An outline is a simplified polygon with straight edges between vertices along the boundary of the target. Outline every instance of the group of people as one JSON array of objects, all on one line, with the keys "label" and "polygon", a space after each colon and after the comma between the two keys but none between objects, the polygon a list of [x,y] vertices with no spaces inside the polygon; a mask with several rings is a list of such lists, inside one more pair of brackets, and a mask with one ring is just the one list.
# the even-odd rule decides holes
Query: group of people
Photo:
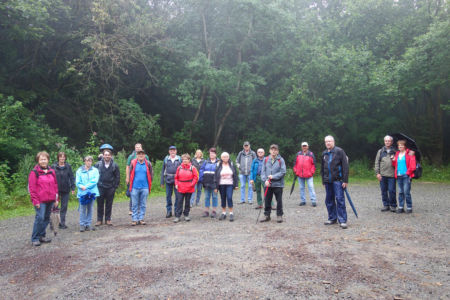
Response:
[{"label": "group of people", "polygon": [[[270,154],[265,157],[265,151],[261,148],[255,153],[250,147],[250,143],[246,141],[235,162],[231,162],[229,153],[223,152],[218,159],[215,147],[209,149],[209,157],[205,159],[201,150],[197,150],[192,160],[188,153],[178,156],[176,146],[170,146],[168,155],[164,158],[161,173],[161,187],[165,187],[166,195],[166,219],[174,216],[173,223],[179,223],[183,214],[184,221],[190,221],[189,213],[192,206],[199,205],[202,189],[205,193],[203,216],[225,220],[234,221],[233,204],[233,190],[237,190],[241,183],[240,204],[253,204],[253,192],[257,193],[257,209],[264,209],[264,218],[259,222],[270,222],[272,209],[276,210],[277,222],[283,222],[283,193],[286,164],[275,143],[270,146]],[[56,209],[61,201],[60,220],[59,228],[66,229],[65,220],[70,193],[74,194],[76,186],[80,214],[79,218],[80,232],[96,230],[91,224],[94,201],[97,200],[97,226],[104,224],[112,226],[111,216],[114,196],[120,182],[120,171],[112,156],[112,147],[107,144],[100,146],[102,152],[98,162],[93,166],[93,157],[87,155],[84,159],[84,165],[78,168],[75,177],[64,152],[59,152],[56,163],[49,167],[50,157],[47,152],[39,152],[36,156],[36,164],[29,176],[29,191],[36,213],[31,240],[34,246],[52,241],[46,235],[46,229],[52,209]],[[387,135],[384,140],[385,146],[378,151],[375,161],[375,172],[380,183],[383,205],[382,211],[404,212],[403,205],[406,198],[406,213],[412,212],[412,202],[410,193],[411,179],[414,175],[415,165],[414,152],[407,149],[405,141],[398,141],[398,152],[393,146],[393,138]],[[325,203],[328,211],[328,219],[324,225],[331,225],[339,222],[341,228],[347,228],[347,218],[344,191],[348,184],[349,170],[348,158],[343,149],[336,146],[333,136],[326,136],[324,140],[326,149],[322,153],[320,174],[326,193]],[[127,194],[130,198],[131,226],[145,225],[146,206],[154,175],[152,163],[139,142],[127,161],[126,174]],[[316,168],[316,160],[306,141],[301,143],[302,150],[297,153],[293,168],[300,185],[300,206],[306,205],[306,185],[308,188],[313,208],[317,205],[313,179]],[[399,205],[397,209],[395,183],[396,179],[399,187]],[[218,211],[218,193],[221,197],[221,212]],[[173,206],[172,197],[175,193],[175,202]],[[275,195],[276,205],[272,202]]]}]

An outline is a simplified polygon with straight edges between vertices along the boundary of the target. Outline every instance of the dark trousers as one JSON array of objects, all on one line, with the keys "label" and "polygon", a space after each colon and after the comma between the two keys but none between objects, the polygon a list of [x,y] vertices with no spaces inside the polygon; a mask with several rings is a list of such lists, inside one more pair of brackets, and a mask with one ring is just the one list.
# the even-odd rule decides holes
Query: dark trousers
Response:
[{"label": "dark trousers", "polygon": [[221,207],[224,208],[228,207],[231,208],[233,207],[233,202],[232,198],[233,192],[233,185],[219,185],[219,190],[221,197]]},{"label": "dark trousers", "polygon": [[382,178],[380,182],[380,186],[383,205],[386,207],[386,206],[397,207],[396,194],[396,181],[395,177],[388,177],[382,176]]},{"label": "dark trousers", "polygon": [[274,194],[277,202],[277,216],[281,216],[283,215],[283,211],[282,198],[283,188],[281,187],[269,187],[267,191],[267,194],[265,198],[265,202],[264,215],[266,216],[270,216],[272,208],[271,204],[273,196]]},{"label": "dark trousers", "polygon": [[178,200],[178,192],[176,188],[175,190],[175,185],[174,183],[170,184],[166,183],[166,206],[167,212],[172,212],[172,194],[175,193],[175,203],[177,198]]},{"label": "dark trousers", "polygon": [[61,204],[60,213],[60,223],[61,225],[65,225],[66,215],[68,207],[69,198],[70,196],[70,192],[66,192],[68,193],[59,193],[59,200]]},{"label": "dark trousers", "polygon": [[112,206],[115,193],[115,189],[113,188],[99,188],[100,195],[97,199],[97,221],[103,221],[103,216],[105,221],[111,221]]},{"label": "dark trousers", "polygon": [[325,203],[327,208],[328,214],[328,220],[332,221],[336,220],[340,223],[347,223],[347,217],[346,208],[345,204],[344,191],[342,187],[342,182],[337,181],[332,183],[325,183],[326,195]]},{"label": "dark trousers", "polygon": [[[190,208],[190,201],[192,193],[177,193],[176,195],[175,208],[175,217],[179,217],[183,214],[185,216],[189,216]],[[183,200],[184,202],[184,212],[183,209]]]}]

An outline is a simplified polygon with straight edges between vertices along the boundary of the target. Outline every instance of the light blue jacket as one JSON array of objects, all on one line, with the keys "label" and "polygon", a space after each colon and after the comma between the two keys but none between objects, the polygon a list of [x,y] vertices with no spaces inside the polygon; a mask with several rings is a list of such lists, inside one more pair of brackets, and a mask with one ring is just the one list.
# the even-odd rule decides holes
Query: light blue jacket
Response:
[{"label": "light blue jacket", "polygon": [[[79,198],[89,192],[91,193],[95,193],[96,197],[100,196],[99,195],[99,191],[97,185],[99,178],[99,172],[97,168],[93,167],[92,167],[88,170],[86,170],[84,165],[79,168],[78,169],[76,173],[76,185],[78,189],[77,196]],[[86,190],[82,191],[81,186],[85,186]]]}]

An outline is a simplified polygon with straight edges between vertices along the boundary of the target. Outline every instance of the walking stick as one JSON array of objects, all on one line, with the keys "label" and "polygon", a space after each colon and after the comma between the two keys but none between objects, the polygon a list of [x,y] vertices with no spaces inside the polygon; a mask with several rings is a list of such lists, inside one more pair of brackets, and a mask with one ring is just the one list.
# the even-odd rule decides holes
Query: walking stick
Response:
[{"label": "walking stick", "polygon": [[[264,205],[266,201],[265,200],[267,195],[268,189],[269,188],[271,184],[271,180],[269,178],[268,182],[269,180],[269,185],[265,188],[264,199]],[[258,215],[257,219],[255,224],[257,224],[259,220],[260,214],[262,209],[260,209]]]}]

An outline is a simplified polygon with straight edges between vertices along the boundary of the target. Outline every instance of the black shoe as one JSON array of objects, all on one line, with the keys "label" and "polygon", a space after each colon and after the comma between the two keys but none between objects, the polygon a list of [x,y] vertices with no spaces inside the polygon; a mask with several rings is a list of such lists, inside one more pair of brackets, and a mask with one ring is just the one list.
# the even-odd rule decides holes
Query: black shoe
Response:
[{"label": "black shoe", "polygon": [[312,207],[316,207],[317,205],[314,201],[312,204]]},{"label": "black shoe", "polygon": [[406,211],[407,215],[408,214],[412,213],[412,207],[411,209],[407,208]]},{"label": "black shoe", "polygon": [[234,221],[234,214],[230,214],[229,217],[229,221],[232,222]]},{"label": "black shoe", "polygon": [[67,229],[68,227],[64,224],[59,224],[59,229]]},{"label": "black shoe", "polygon": [[396,211],[397,214],[404,213],[404,209],[402,208],[398,208]]},{"label": "black shoe", "polygon": [[337,223],[337,220],[326,220],[328,221],[324,222],[324,225],[331,225]]},{"label": "black shoe", "polygon": [[283,221],[282,216],[277,216],[277,223],[282,223]]},{"label": "black shoe", "polygon": [[166,217],[167,218],[173,217],[172,216],[172,212],[170,211],[171,212],[167,212]]},{"label": "black shoe", "polygon": [[219,220],[225,220],[226,218],[226,214],[224,214],[222,213],[219,218]]},{"label": "black shoe", "polygon": [[300,202],[299,206],[305,206],[307,204],[304,202]]},{"label": "black shoe", "polygon": [[41,243],[50,243],[51,241],[51,239],[46,237],[40,237],[39,240]]},{"label": "black shoe", "polygon": [[391,213],[392,212],[396,212],[396,207],[392,206],[390,208]]},{"label": "black shoe", "polygon": [[270,216],[265,216],[264,219],[260,220],[260,222],[269,222],[271,220]]}]

